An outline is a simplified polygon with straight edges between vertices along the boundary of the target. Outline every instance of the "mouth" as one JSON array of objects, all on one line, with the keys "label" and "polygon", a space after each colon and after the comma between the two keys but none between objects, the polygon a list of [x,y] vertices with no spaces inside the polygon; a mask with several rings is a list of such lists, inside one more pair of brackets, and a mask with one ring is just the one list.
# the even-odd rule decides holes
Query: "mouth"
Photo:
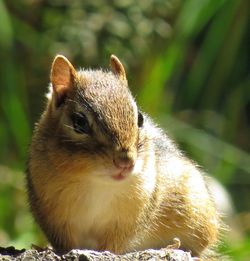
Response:
[{"label": "mouth", "polygon": [[124,169],[115,175],[110,176],[113,177],[111,178],[117,181],[120,181],[126,179],[129,175],[131,173],[132,169]]}]

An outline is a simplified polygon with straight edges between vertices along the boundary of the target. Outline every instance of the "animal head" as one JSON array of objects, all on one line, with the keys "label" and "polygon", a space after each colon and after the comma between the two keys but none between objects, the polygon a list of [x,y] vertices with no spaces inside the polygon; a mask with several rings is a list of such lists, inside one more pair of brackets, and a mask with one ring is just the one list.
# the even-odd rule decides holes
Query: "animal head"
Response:
[{"label": "animal head", "polygon": [[133,169],[138,155],[139,141],[139,132],[143,124],[143,116],[138,110],[137,106],[129,90],[124,67],[116,56],[111,55],[110,61],[111,71],[97,70],[76,70],[67,58],[61,55],[57,55],[54,60],[52,65],[50,78],[51,82],[51,94],[47,111],[47,118],[51,120],[50,126],[54,129],[54,139],[57,139],[57,145],[63,149],[68,149],[75,156],[84,155],[81,157],[88,157],[89,164],[95,165],[96,160],[112,172],[111,176],[122,178]]}]

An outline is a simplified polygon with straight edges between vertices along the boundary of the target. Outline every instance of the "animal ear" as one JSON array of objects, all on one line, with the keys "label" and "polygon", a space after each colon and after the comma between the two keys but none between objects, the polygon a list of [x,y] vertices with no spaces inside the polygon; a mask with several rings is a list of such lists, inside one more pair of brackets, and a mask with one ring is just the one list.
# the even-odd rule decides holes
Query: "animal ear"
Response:
[{"label": "animal ear", "polygon": [[118,75],[121,80],[125,80],[126,82],[126,73],[124,68],[122,64],[118,58],[114,55],[112,54],[110,58],[110,62],[111,68],[114,74]]},{"label": "animal ear", "polygon": [[55,97],[56,106],[59,107],[64,101],[67,96],[68,92],[72,87],[74,83],[74,81],[76,77],[76,71],[73,66],[68,60],[67,58],[61,55],[57,55],[54,59],[53,63],[52,63],[50,79],[52,84],[53,89],[53,93]]}]

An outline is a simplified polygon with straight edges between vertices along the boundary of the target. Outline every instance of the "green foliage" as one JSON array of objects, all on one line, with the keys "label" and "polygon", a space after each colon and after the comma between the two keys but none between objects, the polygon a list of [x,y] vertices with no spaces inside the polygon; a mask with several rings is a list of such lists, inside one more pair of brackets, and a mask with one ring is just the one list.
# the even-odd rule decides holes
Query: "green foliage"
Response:
[{"label": "green foliage", "polygon": [[[204,146],[198,154],[202,152],[207,156],[209,144],[213,144],[213,149],[209,153],[216,158],[220,155],[219,159],[233,163],[229,170],[225,166],[215,166],[216,162],[205,162],[197,155],[202,163],[217,177],[226,182],[232,181],[232,175],[236,175],[238,168],[243,170],[245,175],[243,182],[250,181],[250,163],[248,154],[239,148],[249,150],[248,134],[246,129],[241,130],[237,127],[241,124],[247,126],[249,114],[247,110],[249,105],[249,62],[240,58],[248,55],[246,39],[249,12],[245,1],[207,1],[203,5],[198,5],[198,1],[185,1],[177,18],[175,28],[175,34],[162,54],[157,56],[152,67],[146,69],[148,73],[139,96],[139,100],[143,108],[149,107],[148,112],[156,115],[170,113],[175,113],[176,118],[196,127],[189,132],[174,130],[174,135],[180,132],[180,140],[184,142],[185,149],[194,154],[194,149],[189,147],[196,143]],[[190,12],[194,5],[200,7],[192,11],[192,20],[189,20]],[[194,141],[200,137],[207,141],[207,144]],[[197,128],[201,128],[201,135],[197,134]],[[235,144],[238,148],[225,142]],[[243,143],[238,139],[243,137]],[[213,139],[218,137],[218,143]],[[218,148],[214,150],[216,143]],[[222,161],[217,164],[223,165]],[[168,88],[166,92],[166,83]]]},{"label": "green foliage", "polygon": [[46,89],[52,56],[59,52],[65,54],[76,64],[98,66],[107,65],[109,54],[114,53],[126,63],[129,79],[140,106],[165,127],[190,157],[194,159],[210,173],[222,182],[227,188],[232,196],[242,228],[242,240],[240,245],[234,245],[229,241],[222,246],[222,250],[227,252],[237,260],[246,260],[249,255],[250,218],[242,218],[241,213],[246,213],[245,217],[249,217],[250,203],[248,199],[250,195],[250,138],[249,126],[250,120],[250,99],[249,20],[250,14],[249,2],[245,0],[188,0],[184,1],[174,0],[135,1],[127,0],[113,0],[108,4],[103,0],[89,1],[76,0],[72,1],[57,0],[53,1],[0,1],[0,145],[0,244],[14,244],[21,247],[28,247],[30,243],[38,243],[43,240],[33,223],[26,204],[24,185],[24,174],[18,172],[24,170],[28,144],[31,138],[32,126],[42,110],[44,102],[43,95]]},{"label": "green foliage", "polygon": [[250,252],[250,236],[243,241],[232,246],[229,242],[224,242],[224,243],[221,247],[220,252],[227,254],[227,256],[229,256],[235,261],[247,261],[249,260]]}]

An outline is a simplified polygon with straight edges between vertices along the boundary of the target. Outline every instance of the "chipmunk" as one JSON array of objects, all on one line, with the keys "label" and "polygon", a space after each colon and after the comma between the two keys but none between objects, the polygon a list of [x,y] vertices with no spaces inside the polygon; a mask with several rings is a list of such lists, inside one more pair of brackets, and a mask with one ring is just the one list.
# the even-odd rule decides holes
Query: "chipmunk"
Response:
[{"label": "chipmunk", "polygon": [[175,237],[180,238],[182,249],[191,251],[194,256],[202,256],[203,252],[217,242],[220,221],[207,187],[202,173],[195,163],[185,157],[175,144],[161,129],[157,127],[147,115],[140,111],[129,89],[125,69],[117,57],[112,54],[110,60],[111,70],[76,70],[66,57],[57,54],[52,65],[50,79],[51,90],[46,108],[35,128],[29,154],[27,169],[27,188],[31,210],[36,220],[54,248],[59,251],[67,251],[74,248],[91,249],[101,251],[106,250],[119,254],[151,248],[161,248],[167,246]]}]

